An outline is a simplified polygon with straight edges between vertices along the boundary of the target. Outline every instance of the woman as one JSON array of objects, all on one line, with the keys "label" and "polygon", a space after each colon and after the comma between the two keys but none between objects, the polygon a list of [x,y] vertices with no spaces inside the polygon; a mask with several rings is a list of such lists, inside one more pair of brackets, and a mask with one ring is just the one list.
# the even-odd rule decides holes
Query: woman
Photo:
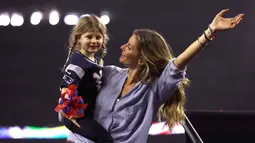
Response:
[{"label": "woman", "polygon": [[[129,143],[145,143],[147,140],[149,128],[152,122],[153,117],[158,111],[160,117],[164,117],[171,129],[175,123],[179,123],[184,121],[184,114],[183,107],[185,98],[184,89],[188,84],[188,79],[185,78],[186,65],[198,54],[207,43],[215,38],[213,34],[217,31],[231,29],[237,26],[243,18],[244,14],[240,14],[233,18],[223,18],[223,14],[227,12],[228,8],[218,13],[206,31],[181,54],[176,58],[173,57],[170,48],[165,40],[161,35],[154,31],[146,29],[139,30],[135,30],[133,34],[127,43],[121,46],[122,54],[119,60],[123,64],[128,68],[126,69],[119,68],[115,66],[109,66],[104,68],[103,73],[103,84],[96,101],[95,118],[111,135],[113,138],[114,142]],[[71,134],[68,139],[75,142],[88,142],[83,137],[76,134]]]}]

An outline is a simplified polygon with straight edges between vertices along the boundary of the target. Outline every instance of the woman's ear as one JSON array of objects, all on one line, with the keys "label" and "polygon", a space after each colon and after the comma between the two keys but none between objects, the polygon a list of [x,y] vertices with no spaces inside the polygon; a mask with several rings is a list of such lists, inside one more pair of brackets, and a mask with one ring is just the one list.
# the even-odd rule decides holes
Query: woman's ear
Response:
[{"label": "woman's ear", "polygon": [[142,60],[138,60],[138,65],[140,68],[143,64]]}]

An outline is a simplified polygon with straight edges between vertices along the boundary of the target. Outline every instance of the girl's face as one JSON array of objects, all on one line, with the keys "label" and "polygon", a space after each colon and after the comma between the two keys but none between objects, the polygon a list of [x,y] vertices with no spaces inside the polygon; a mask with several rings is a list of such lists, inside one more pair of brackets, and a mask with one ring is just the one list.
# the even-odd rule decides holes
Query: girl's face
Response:
[{"label": "girl's face", "polygon": [[79,42],[81,49],[79,50],[81,50],[87,54],[87,55],[91,55],[92,56],[102,48],[103,42],[103,36],[100,31],[99,29],[92,29],[88,31],[81,35],[81,36],[78,40],[78,44]]}]

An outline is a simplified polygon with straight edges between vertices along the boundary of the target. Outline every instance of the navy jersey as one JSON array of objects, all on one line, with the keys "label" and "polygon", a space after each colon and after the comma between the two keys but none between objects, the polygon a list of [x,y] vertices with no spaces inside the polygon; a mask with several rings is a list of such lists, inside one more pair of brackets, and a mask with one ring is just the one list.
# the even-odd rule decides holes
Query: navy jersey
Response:
[{"label": "navy jersey", "polygon": [[72,84],[75,84],[78,88],[77,87],[78,93],[78,95],[83,97],[85,103],[89,104],[88,105],[87,109],[85,111],[85,116],[92,116],[95,103],[96,97],[100,88],[101,82],[102,72],[102,68],[103,67],[99,66],[99,61],[96,57],[96,62],[94,62],[79,52],[74,52],[70,57],[67,63],[65,68],[64,73],[61,84],[61,88],[66,87]]}]

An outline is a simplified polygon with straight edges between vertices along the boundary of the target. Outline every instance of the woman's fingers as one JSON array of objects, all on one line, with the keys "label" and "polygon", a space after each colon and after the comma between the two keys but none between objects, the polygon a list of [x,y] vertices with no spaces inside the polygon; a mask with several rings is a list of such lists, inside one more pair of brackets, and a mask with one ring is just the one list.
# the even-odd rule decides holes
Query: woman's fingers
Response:
[{"label": "woman's fingers", "polygon": [[229,11],[229,9],[223,9],[222,11],[217,14],[217,16],[221,16],[222,17],[225,13]]}]

